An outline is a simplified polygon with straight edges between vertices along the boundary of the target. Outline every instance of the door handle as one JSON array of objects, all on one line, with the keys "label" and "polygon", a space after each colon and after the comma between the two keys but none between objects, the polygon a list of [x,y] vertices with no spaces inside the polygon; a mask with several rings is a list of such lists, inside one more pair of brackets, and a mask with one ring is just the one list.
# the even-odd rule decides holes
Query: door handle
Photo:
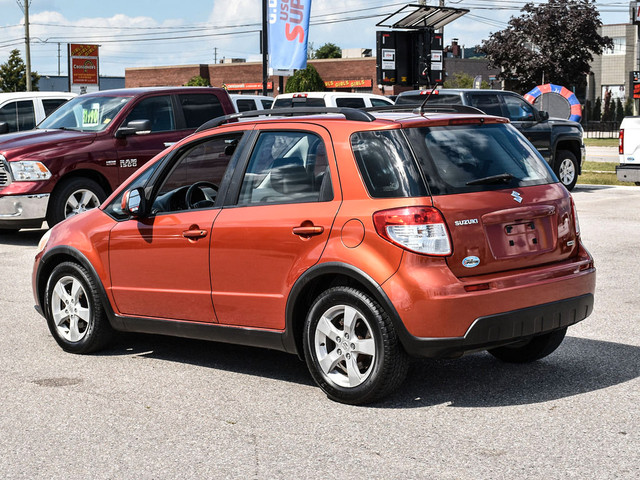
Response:
[{"label": "door handle", "polygon": [[206,230],[200,229],[190,229],[182,232],[182,236],[190,240],[197,240],[195,239],[206,237],[207,233]]},{"label": "door handle", "polygon": [[316,226],[310,225],[312,226],[302,226],[294,227],[292,230],[294,234],[304,237],[308,237],[321,234],[324,230],[324,227],[320,226]]}]

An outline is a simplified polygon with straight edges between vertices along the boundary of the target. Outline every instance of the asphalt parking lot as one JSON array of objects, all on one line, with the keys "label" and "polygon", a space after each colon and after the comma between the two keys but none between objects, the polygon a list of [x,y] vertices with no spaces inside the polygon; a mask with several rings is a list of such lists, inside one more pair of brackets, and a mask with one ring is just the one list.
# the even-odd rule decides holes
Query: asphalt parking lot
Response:
[{"label": "asphalt parking lot", "polygon": [[640,294],[640,188],[579,186],[574,191],[584,242],[596,259],[598,278],[594,315],[570,329],[563,345],[552,356],[531,365],[504,365],[483,352],[448,361],[416,360],[403,387],[384,402],[364,407],[345,406],[329,401],[313,384],[304,364],[288,354],[236,346],[143,335],[122,335],[112,347],[98,355],[76,356],[62,352],[50,335],[43,319],[34,310],[30,283],[32,260],[41,231],[25,231],[10,236],[0,235],[0,380],[0,477],[14,479],[312,478],[547,479],[636,479],[640,468]]}]

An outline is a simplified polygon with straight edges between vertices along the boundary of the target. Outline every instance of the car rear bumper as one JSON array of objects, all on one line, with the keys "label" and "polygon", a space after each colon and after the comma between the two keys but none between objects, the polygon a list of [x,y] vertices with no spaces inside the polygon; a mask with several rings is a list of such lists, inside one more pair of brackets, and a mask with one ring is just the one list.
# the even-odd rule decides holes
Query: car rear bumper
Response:
[{"label": "car rear bumper", "polygon": [[507,344],[569,326],[583,320],[590,315],[593,309],[594,298],[592,293],[549,303],[521,309],[477,318],[463,337],[445,338],[421,338],[412,336],[406,331],[400,333],[400,337],[406,352],[413,356],[438,358],[455,357],[469,351],[482,350]]},{"label": "car rear bumper", "polygon": [[618,181],[631,182],[640,182],[640,164],[634,165],[627,165],[625,164],[616,166],[616,173]]},{"label": "car rear bumper", "polygon": [[33,226],[34,227],[39,227],[45,219],[50,195],[48,192],[41,194],[14,195],[4,196],[0,196],[0,228],[21,228]]}]

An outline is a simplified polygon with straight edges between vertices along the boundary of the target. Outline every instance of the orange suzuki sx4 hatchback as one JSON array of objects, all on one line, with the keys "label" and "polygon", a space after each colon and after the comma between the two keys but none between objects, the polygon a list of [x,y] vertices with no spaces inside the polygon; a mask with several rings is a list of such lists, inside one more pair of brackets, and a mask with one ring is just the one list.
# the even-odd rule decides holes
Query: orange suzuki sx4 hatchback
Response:
[{"label": "orange suzuki sx4 hatchback", "polygon": [[592,313],[596,275],[592,257],[582,245],[575,206],[570,195],[532,145],[504,118],[483,115],[470,107],[439,108],[412,111],[366,111],[347,108],[293,108],[235,114],[208,121],[196,133],[169,147],[125,182],[100,207],[65,220],[48,231],[40,241],[33,270],[33,287],[37,310],[46,318],[52,336],[66,352],[89,353],[105,347],[118,331],[152,333],[271,348],[303,357],[315,382],[331,399],[350,404],[370,403],[401,386],[411,357],[452,358],[484,349],[503,362],[532,362],[551,354],[561,343],[568,328]]}]

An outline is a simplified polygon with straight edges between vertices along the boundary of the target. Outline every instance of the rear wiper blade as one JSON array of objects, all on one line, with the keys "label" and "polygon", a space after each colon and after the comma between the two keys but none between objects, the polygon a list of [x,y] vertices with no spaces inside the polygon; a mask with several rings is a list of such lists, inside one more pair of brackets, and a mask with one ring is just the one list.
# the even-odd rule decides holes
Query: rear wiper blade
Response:
[{"label": "rear wiper blade", "polygon": [[491,184],[503,182],[505,183],[514,178],[513,174],[505,173],[496,175],[490,176],[470,181],[466,183],[467,186],[485,184]]}]

